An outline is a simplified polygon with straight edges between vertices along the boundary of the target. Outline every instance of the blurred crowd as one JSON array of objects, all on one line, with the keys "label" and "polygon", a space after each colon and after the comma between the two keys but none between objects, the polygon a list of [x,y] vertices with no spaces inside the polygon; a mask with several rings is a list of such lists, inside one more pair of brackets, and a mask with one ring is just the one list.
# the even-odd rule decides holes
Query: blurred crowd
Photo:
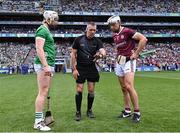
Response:
[{"label": "blurred crowd", "polygon": [[[23,64],[25,60],[28,55],[28,54],[31,49],[31,44],[20,44],[12,42],[8,43],[0,43],[0,68],[7,67],[18,68]],[[13,69],[14,71],[16,70],[14,69]]]},{"label": "blurred crowd", "polygon": [[[180,66],[180,43],[149,43],[143,51],[143,53],[137,61],[137,65],[138,67],[143,66],[154,66],[159,68],[159,70],[178,70]],[[36,55],[34,44],[22,44],[16,43],[10,42],[12,43],[0,43],[0,67],[13,67],[17,69],[20,66],[24,64],[28,65],[31,69],[33,72],[33,66],[34,58]],[[97,63],[100,69],[104,71],[114,71],[116,54],[116,50],[114,48],[114,44],[106,43],[104,43],[104,46],[107,52],[107,56],[106,59],[101,60]],[[70,57],[72,43],[68,42],[57,42],[56,45],[57,56],[60,57]]]},{"label": "blurred crowd", "polygon": [[25,0],[1,0],[0,5],[0,11],[10,11],[14,12],[19,11],[37,11],[35,8],[35,2],[37,1],[33,0],[29,1]]},{"label": "blurred crowd", "polygon": [[138,60],[138,66],[143,66],[141,65],[150,66],[156,66],[161,70],[169,70],[174,69],[172,70],[177,70],[180,65],[180,43],[173,43],[175,44],[169,43],[165,43],[167,44],[161,43],[154,43],[156,44],[151,44],[147,45],[145,50],[142,52],[147,52],[147,55],[146,55]]},{"label": "blurred crowd", "polygon": [[62,10],[65,11],[73,11],[73,12],[77,11],[96,12],[113,12],[132,13],[138,12],[143,13],[145,12],[150,13],[161,13],[180,12],[180,5],[179,0],[110,0],[90,0],[92,1],[86,0],[62,0]]},{"label": "blurred crowd", "polygon": [[[21,33],[30,34],[34,34],[37,28],[23,28],[25,27],[20,28],[4,27],[0,27],[0,33],[12,33],[19,34],[17,33],[23,34]],[[153,28],[155,29],[138,29],[137,31],[142,33],[145,34],[173,34],[180,33],[180,29],[167,29],[169,28],[164,29],[160,28],[162,29],[156,28],[158,29]],[[85,30],[81,29],[64,29],[60,28],[62,29],[57,29],[53,31],[52,32],[52,33],[57,34],[83,34]],[[99,34],[111,34],[110,30],[108,29],[98,29],[97,32]]]},{"label": "blurred crowd", "polygon": [[[175,13],[180,12],[180,4],[179,0],[49,0],[52,2],[48,4],[48,1],[42,0],[41,1],[37,0],[33,0],[29,1],[25,0],[1,0],[0,5],[0,11],[37,11],[37,8],[41,7],[45,7],[49,6],[53,8],[53,6],[58,7],[57,11],[61,12],[63,11],[74,12],[78,11],[87,12],[113,12],[132,13]],[[54,4],[50,4],[52,3],[56,3]]]}]

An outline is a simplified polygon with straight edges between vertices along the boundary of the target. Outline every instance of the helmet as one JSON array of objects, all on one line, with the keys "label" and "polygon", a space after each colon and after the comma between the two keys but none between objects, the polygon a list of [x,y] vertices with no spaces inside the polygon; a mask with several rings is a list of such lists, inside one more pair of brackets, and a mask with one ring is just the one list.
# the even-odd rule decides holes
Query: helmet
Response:
[{"label": "helmet", "polygon": [[119,16],[111,16],[108,20],[108,22],[107,20],[108,25],[113,23],[117,23],[121,22],[121,20]]},{"label": "helmet", "polygon": [[45,20],[58,21],[59,17],[57,12],[53,11],[45,11],[43,15],[43,16]]}]

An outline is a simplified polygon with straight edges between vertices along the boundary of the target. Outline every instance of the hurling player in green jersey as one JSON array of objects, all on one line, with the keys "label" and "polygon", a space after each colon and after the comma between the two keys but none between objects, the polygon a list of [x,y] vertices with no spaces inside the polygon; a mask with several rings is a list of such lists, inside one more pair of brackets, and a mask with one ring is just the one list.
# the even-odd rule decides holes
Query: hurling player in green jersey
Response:
[{"label": "hurling player in green jersey", "polygon": [[54,70],[55,58],[55,53],[56,55],[55,49],[55,45],[53,37],[50,31],[50,29],[57,25],[59,17],[58,18],[58,13],[57,13],[53,11],[45,11],[43,15],[44,19],[43,23],[37,30],[35,36],[35,44],[37,55],[36,60],[35,58],[34,68],[37,74],[37,78],[38,88],[39,89],[37,97],[35,103],[35,118],[34,129],[37,129],[41,131],[50,131],[51,129],[47,126],[44,123],[43,110],[45,102],[46,97],[47,97],[50,86],[51,81]]}]

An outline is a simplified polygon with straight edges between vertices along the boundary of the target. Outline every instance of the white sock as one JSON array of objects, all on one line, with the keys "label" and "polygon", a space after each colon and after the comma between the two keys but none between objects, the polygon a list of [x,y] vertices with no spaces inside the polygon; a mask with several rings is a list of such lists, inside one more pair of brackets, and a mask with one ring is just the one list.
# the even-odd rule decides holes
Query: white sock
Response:
[{"label": "white sock", "polygon": [[36,112],[35,115],[35,124],[37,124],[43,120],[43,112]]},{"label": "white sock", "polygon": [[131,110],[125,110],[126,113],[131,113]]},{"label": "white sock", "polygon": [[127,113],[131,113],[131,109],[130,108],[126,108],[123,110]]},{"label": "white sock", "polygon": [[134,112],[135,114],[140,115],[140,112]]}]

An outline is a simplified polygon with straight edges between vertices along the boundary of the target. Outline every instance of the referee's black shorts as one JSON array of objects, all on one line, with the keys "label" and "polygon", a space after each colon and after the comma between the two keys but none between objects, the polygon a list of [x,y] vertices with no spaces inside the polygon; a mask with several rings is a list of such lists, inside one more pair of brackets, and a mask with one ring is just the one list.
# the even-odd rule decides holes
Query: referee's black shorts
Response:
[{"label": "referee's black shorts", "polygon": [[77,69],[79,73],[79,75],[76,81],[76,83],[83,84],[81,83],[85,83],[86,79],[88,82],[99,82],[99,77],[100,77],[97,69],[95,65],[95,63],[91,63],[93,64],[79,64],[77,65]]}]

